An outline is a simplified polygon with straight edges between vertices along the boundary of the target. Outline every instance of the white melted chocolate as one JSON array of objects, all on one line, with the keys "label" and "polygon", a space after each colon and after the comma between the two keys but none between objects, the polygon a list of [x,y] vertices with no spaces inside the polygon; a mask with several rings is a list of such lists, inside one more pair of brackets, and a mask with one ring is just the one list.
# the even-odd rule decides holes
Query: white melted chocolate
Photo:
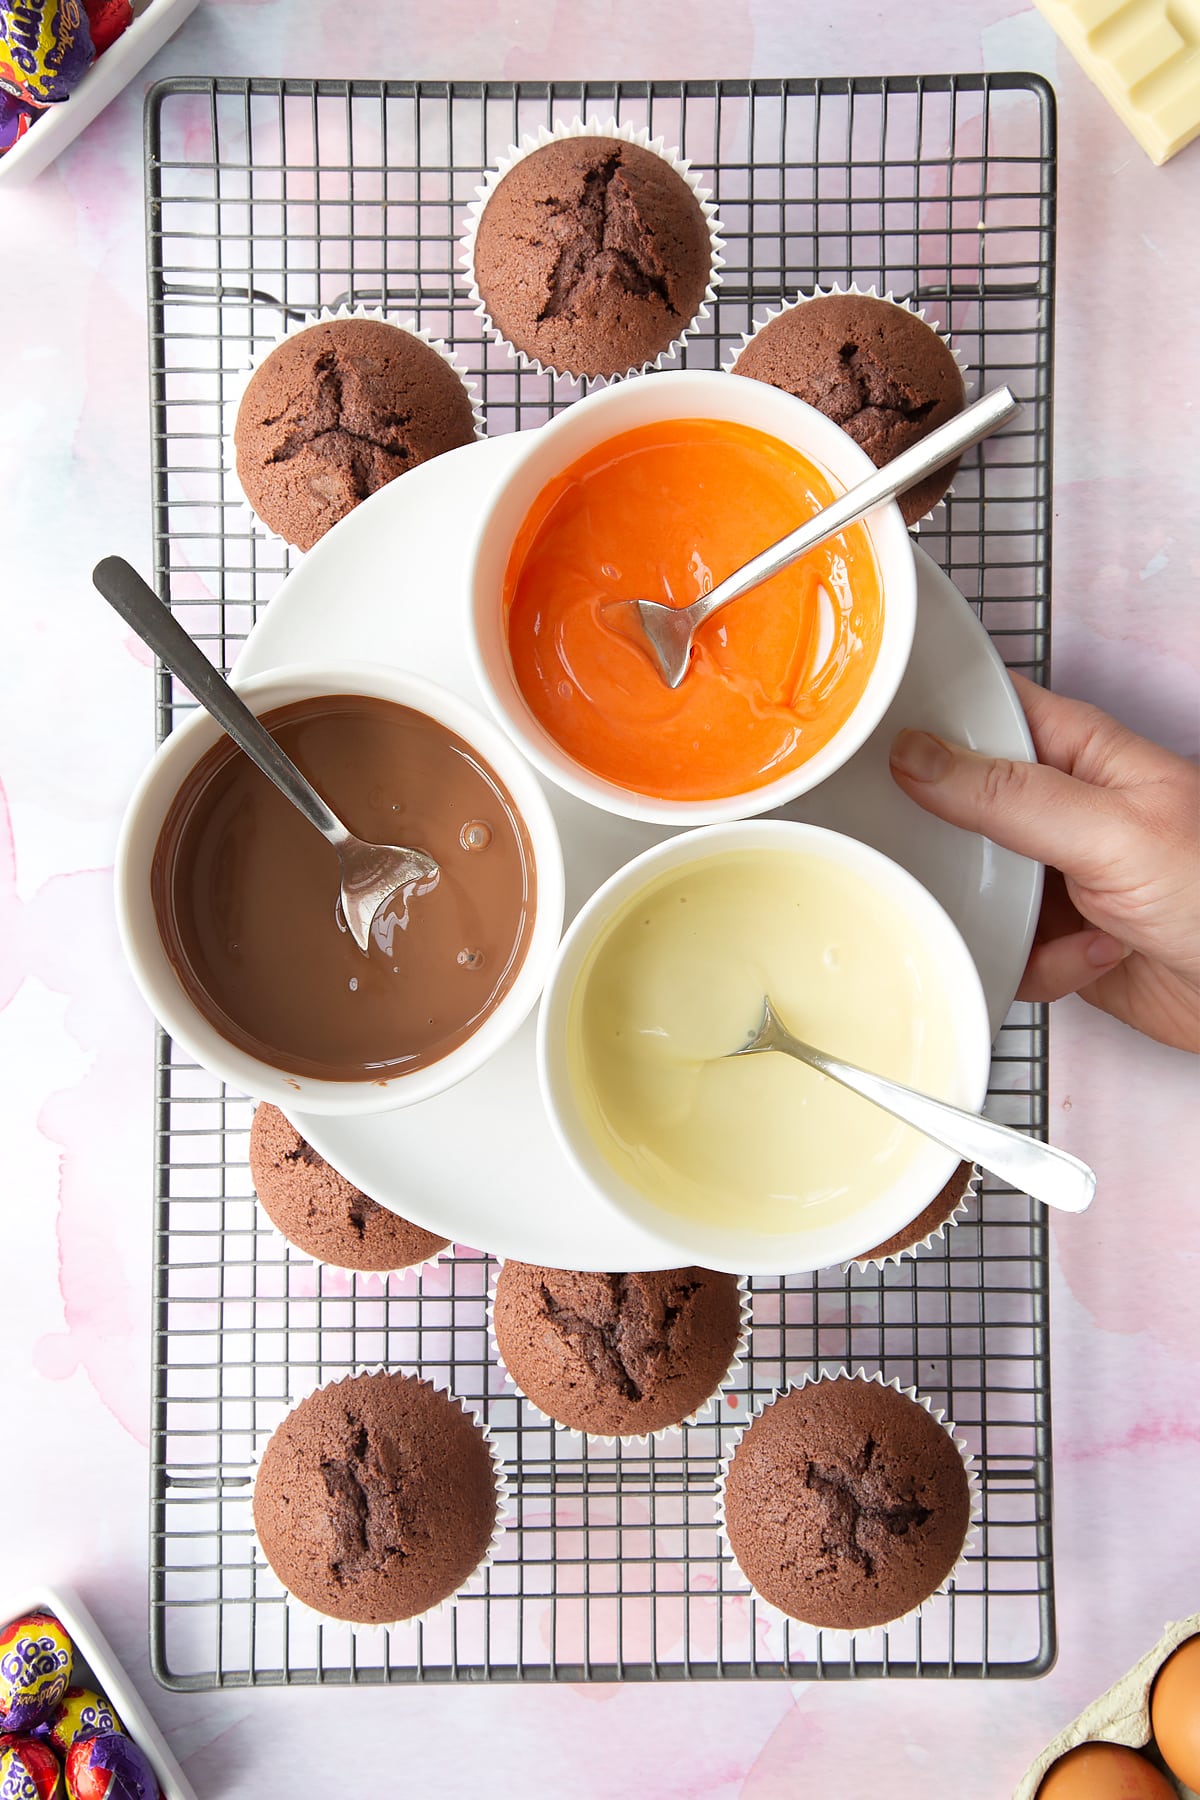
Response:
[{"label": "white melted chocolate", "polygon": [[568,1029],[569,1071],[581,1111],[606,1160],[637,1190],[661,1207],[700,1221],[777,1235],[846,1218],[876,1198],[902,1173],[927,1140],[868,1102],[784,1054],[727,1059],[757,1031],[765,993],[795,1034],[840,1057],[946,1099],[956,1100],[954,1007],[931,945],[907,916],[860,875],[811,853],[751,849],[724,854],[664,877],[629,904],[596,945],[574,992]]}]

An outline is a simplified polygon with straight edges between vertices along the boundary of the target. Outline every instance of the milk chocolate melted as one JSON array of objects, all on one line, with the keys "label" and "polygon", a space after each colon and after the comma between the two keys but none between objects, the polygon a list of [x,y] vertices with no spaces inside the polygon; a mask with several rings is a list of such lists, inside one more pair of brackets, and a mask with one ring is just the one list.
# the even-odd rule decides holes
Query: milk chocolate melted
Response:
[{"label": "milk chocolate melted", "polygon": [[463,1042],[504,997],[522,963],[534,921],[535,877],[531,844],[511,798],[493,771],[454,733],[419,712],[377,698],[337,695],[300,701],[263,715],[268,728],[352,832],[369,841],[413,846],[434,856],[442,873],[433,891],[377,916],[369,955],[360,953],[340,918],[338,857],[320,835],[227,738],[213,747],[187,778],[163,824],[152,863],[152,896],[164,948],[189,998],[224,1037],[239,1048],[284,1071],[336,1081],[390,1077],[433,1063]]}]

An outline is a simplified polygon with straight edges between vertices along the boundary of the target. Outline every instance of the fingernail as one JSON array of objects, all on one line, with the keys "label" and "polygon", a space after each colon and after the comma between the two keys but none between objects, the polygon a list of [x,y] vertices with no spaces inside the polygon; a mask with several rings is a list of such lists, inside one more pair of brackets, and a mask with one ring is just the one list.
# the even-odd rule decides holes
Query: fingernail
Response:
[{"label": "fingernail", "polygon": [[1103,932],[1098,932],[1093,935],[1086,948],[1086,959],[1091,966],[1100,967],[1115,965],[1128,954],[1126,946],[1110,934]]},{"label": "fingernail", "polygon": [[893,768],[911,779],[924,782],[936,782],[948,774],[953,764],[953,751],[939,738],[925,731],[905,730],[899,733],[891,748],[891,763]]}]

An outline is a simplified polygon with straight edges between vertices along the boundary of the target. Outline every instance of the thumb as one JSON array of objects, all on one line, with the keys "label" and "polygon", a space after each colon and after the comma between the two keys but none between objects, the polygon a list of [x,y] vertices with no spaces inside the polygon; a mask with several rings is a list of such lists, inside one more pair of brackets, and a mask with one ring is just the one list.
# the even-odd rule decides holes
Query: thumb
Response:
[{"label": "thumb", "polygon": [[1022,1001],[1049,1002],[1089,987],[1118,966],[1129,953],[1126,947],[1106,932],[1087,929],[1037,944],[1033,947],[1016,996]]},{"label": "thumb", "polygon": [[1104,791],[1047,765],[989,757],[961,748],[924,731],[902,730],[891,750],[891,772],[898,785],[922,808],[959,827],[978,832],[1007,849],[1058,868],[1084,886],[1097,884],[1112,867],[1112,798]]}]

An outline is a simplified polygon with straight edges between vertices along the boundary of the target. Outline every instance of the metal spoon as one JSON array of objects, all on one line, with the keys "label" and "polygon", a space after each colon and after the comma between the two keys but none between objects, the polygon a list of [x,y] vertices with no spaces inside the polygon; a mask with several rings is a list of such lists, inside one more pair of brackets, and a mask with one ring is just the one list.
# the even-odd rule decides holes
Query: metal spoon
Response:
[{"label": "metal spoon", "polygon": [[368,953],[372,923],[383,904],[399,893],[406,907],[410,897],[430,892],[440,876],[439,865],[423,851],[368,843],[350,833],[241,698],[199,648],[164,603],[128,563],[116,556],[102,560],[93,571],[94,585],[114,609],[153,650],[235,742],[336,850],[341,870],[340,899],[347,928],[360,951]]},{"label": "metal spoon", "polygon": [[769,998],[765,998],[762,1023],[751,1041],[729,1055],[736,1056],[773,1051],[785,1052],[857,1093],[967,1160],[978,1163],[1018,1190],[1043,1203],[1074,1214],[1086,1210],[1094,1196],[1097,1176],[1080,1159],[1017,1131],[914,1091],[892,1080],[838,1060],[793,1035],[779,1017]]},{"label": "metal spoon", "polygon": [[780,572],[827,538],[846,528],[877,506],[909,488],[1014,417],[1022,405],[1005,386],[986,395],[831,503],[782,540],[757,555],[688,607],[678,607],[643,599],[613,602],[634,614],[668,687],[678,688],[688,670],[695,631],[710,617],[733,600]]}]

